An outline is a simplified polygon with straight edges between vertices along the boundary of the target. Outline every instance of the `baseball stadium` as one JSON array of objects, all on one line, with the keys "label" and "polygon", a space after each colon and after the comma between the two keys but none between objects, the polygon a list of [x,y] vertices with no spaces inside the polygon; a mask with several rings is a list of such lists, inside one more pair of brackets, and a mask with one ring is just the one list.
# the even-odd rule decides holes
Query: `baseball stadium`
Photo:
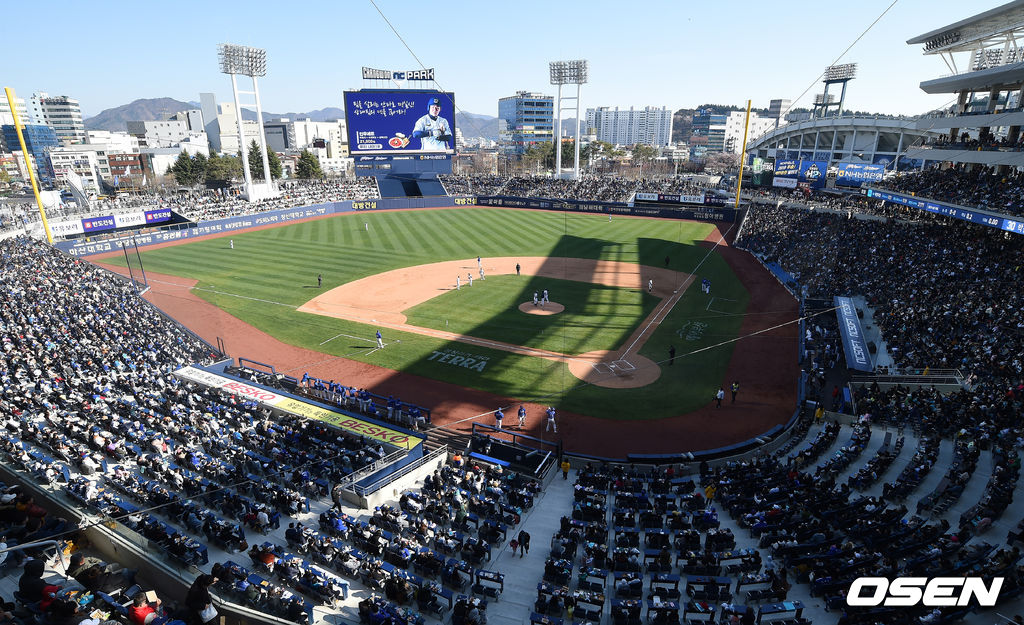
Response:
[{"label": "baseball stadium", "polygon": [[[928,55],[970,54],[970,70],[921,82],[922,91],[952,95],[950,109],[910,120],[846,117],[827,89],[853,79],[851,66],[829,66],[813,116],[744,141],[738,166],[721,174],[606,175],[562,170],[561,143],[550,174],[457,174],[455,95],[433,83],[433,70],[410,71],[398,88],[390,71],[363,68],[364,88],[343,94],[354,176],[275,183],[254,182],[237,122],[245,178],[232,190],[181,189],[119,204],[92,200],[71,183],[83,211],[47,211],[31,165],[26,166],[40,215],[4,225],[0,242],[0,408],[5,430],[0,451],[0,624],[247,625],[511,625],[887,624],[1024,622],[1024,497],[1016,495],[1024,436],[1024,296],[1018,286],[1024,257],[1023,57],[1014,44],[1024,25],[1024,0],[1017,0],[908,40]],[[255,79],[266,72],[265,50],[223,44],[223,72]],[[586,83],[586,61],[551,63],[558,86]],[[17,116],[7,133],[29,153]],[[272,179],[264,144],[263,181]]]}]

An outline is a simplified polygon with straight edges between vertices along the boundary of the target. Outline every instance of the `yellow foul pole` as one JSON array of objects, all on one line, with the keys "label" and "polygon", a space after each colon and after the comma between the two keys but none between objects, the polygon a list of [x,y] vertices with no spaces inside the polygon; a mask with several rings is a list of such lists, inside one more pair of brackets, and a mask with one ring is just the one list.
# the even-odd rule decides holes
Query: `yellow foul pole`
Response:
[{"label": "yellow foul pole", "polygon": [[746,157],[746,151],[751,105],[752,100],[748,100],[745,123],[744,135],[740,161],[740,169],[737,183],[736,198],[734,208],[738,208],[740,201],[740,194],[742,186],[742,180],[744,169],[744,165]]},{"label": "yellow foul pole", "polygon": [[40,195],[33,168],[29,156],[22,131],[22,127],[15,103],[15,95],[13,89],[5,87],[5,92],[12,114],[16,131],[29,176],[30,181],[42,221],[43,226],[49,243],[53,244],[53,239],[49,228],[47,219]]}]

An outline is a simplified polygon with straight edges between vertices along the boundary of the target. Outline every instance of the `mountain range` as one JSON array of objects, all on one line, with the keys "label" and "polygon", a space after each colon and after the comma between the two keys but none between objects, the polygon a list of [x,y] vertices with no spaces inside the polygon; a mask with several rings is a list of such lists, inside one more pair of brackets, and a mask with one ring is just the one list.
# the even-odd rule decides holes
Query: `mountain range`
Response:
[{"label": "mountain range", "polygon": [[[91,130],[125,131],[127,121],[156,121],[165,119],[177,112],[200,108],[200,103],[192,101],[186,102],[167,97],[161,98],[139,99],[130,103],[104,110],[97,115],[84,120],[85,129]],[[498,119],[491,116],[460,111],[456,113],[456,127],[461,129],[464,137],[482,137],[492,140],[498,140]],[[334,106],[300,113],[279,113],[263,112],[264,121],[281,118],[296,119],[309,119],[313,121],[332,121],[345,118],[343,109]],[[243,119],[256,120],[256,112],[243,107]]]}]

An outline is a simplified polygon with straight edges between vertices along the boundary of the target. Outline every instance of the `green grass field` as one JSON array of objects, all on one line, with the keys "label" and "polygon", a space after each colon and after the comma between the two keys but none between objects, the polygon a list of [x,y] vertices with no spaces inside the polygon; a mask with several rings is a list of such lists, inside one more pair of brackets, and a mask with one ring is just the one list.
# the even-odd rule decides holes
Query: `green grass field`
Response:
[{"label": "green grass field", "polygon": [[[707,403],[723,380],[732,349],[731,344],[691,356],[686,354],[737,336],[749,295],[722,259],[700,244],[713,226],[694,222],[628,218],[540,211],[470,208],[453,210],[389,211],[353,214],[270,229],[233,234],[234,250],[229,249],[228,238],[209,239],[142,253],[145,270],[198,279],[197,294],[253,326],[297,346],[507,396],[519,401],[550,403],[563,409],[611,419],[655,419],[681,414]],[[324,290],[394,268],[479,256],[537,256],[597,259],[661,266],[668,255],[674,270],[690,272],[700,264],[696,280],[640,352],[655,361],[665,361],[669,344],[678,350],[675,366],[663,366],[660,380],[649,387],[621,390],[584,386],[560,363],[408,333],[388,331],[387,340],[401,343],[370,354],[365,342],[341,339],[319,344],[340,334],[371,338],[376,327],[295,311],[316,294],[316,274],[323,274]],[[515,276],[490,276],[486,290],[462,289],[461,309],[467,313],[452,320],[449,292],[406,312],[413,324],[442,329],[446,317],[451,331],[562,352],[575,353],[618,346],[658,301],[645,293],[570,282],[546,288],[572,298],[551,298],[570,307],[564,321],[539,325],[509,307],[533,289],[502,284]],[[487,361],[480,372],[450,365],[436,355],[449,349]],[[709,297],[699,292],[699,279],[711,278],[716,299],[708,311]],[[259,360],[259,354],[235,354]],[[123,257],[105,261],[124,264]]]},{"label": "green grass field", "polygon": [[[494,276],[458,291],[449,291],[405,312],[409,324],[561,353],[574,354],[617,348],[660,301],[639,289],[614,288],[602,285],[529,276],[502,275]],[[532,300],[532,294],[548,288],[551,299],[566,306],[565,310],[556,317],[529,315],[518,310],[519,303]]]}]

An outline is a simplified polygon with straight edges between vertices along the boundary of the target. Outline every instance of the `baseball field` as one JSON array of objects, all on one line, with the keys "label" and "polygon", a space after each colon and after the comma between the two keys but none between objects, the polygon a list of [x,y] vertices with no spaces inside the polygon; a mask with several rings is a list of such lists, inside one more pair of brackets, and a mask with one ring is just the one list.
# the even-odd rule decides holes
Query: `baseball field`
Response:
[{"label": "baseball field", "polygon": [[[142,251],[142,263],[156,290],[163,275],[196,280],[191,293],[251,326],[283,342],[320,355],[285,372],[297,377],[327,361],[356,361],[529,404],[552,405],[570,413],[608,420],[663,420],[707,407],[718,387],[729,387],[730,363],[751,300],[747,289],[725,258],[720,229],[711,223],[508,209],[464,208],[439,210],[400,210],[359,213],[237,233]],[[223,336],[230,354],[261,360],[261,354],[232,353],[232,336]],[[546,289],[551,302],[541,308],[531,302]],[[173,313],[181,322],[190,324],[188,307]],[[711,294],[702,293],[700,281],[711,280]],[[124,257],[112,256],[103,262],[124,265]],[[380,330],[385,346],[379,349],[374,333]],[[362,385],[360,380],[336,379],[342,383]]]}]

